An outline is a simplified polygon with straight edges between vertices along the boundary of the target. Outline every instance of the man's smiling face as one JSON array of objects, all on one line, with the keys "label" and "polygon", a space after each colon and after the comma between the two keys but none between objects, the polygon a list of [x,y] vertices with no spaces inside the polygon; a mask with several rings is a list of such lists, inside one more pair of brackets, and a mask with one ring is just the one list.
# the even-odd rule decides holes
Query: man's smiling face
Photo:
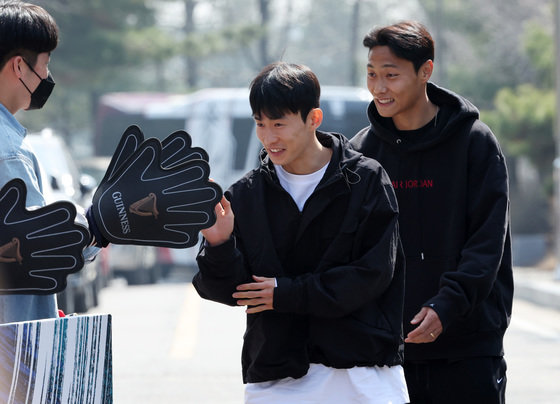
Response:
[{"label": "man's smiling face", "polygon": [[367,86],[374,99],[377,110],[382,117],[392,118],[396,125],[398,121],[405,122],[418,113],[420,103],[425,90],[426,81],[421,74],[415,71],[413,63],[408,60],[397,57],[388,46],[378,46],[370,48],[367,67]]}]

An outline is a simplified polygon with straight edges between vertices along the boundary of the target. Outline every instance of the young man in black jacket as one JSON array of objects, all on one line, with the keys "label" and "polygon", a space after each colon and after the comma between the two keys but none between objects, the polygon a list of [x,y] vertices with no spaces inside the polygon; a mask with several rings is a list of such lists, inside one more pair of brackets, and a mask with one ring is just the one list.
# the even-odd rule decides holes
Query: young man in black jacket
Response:
[{"label": "young man in black jacket", "polygon": [[355,149],[379,161],[390,176],[399,204],[399,223],[406,260],[406,287],[404,317],[405,349],[404,369],[412,403],[504,403],[506,376],[503,346],[503,337],[510,320],[513,291],[509,216],[508,177],[504,156],[491,130],[479,120],[478,110],[468,100],[429,82],[433,69],[434,43],[426,28],[417,22],[410,21],[372,30],[362,42],[369,50],[367,73],[368,87],[374,98],[367,111],[372,125],[358,133],[351,141]]},{"label": "young man in black jacket", "polygon": [[376,403],[402,403],[408,401],[402,366],[402,305],[404,289],[404,271],[397,224],[398,213],[395,195],[388,177],[378,163],[353,150],[342,135],[317,131],[323,117],[319,105],[320,87],[316,76],[305,66],[283,63],[268,65],[253,81],[250,90],[250,102],[257,127],[257,135],[263,146],[260,166],[231,186],[216,209],[218,219],[214,226],[203,231],[205,241],[198,257],[199,271],[192,282],[202,297],[233,306],[246,306],[247,322],[242,355],[243,380],[246,384],[246,403],[318,402],[325,403],[359,402]]}]

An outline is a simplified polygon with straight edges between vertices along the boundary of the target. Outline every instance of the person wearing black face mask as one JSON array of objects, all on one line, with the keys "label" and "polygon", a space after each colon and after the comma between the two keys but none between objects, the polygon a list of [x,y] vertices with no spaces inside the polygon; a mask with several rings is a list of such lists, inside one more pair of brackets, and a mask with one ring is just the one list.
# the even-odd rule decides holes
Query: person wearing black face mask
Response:
[{"label": "person wearing black face mask", "polygon": [[31,91],[30,89],[20,77],[20,80],[29,92],[31,96],[31,100],[29,106],[26,108],[27,110],[40,109],[43,107],[53,90],[55,83],[49,71],[46,78],[42,78],[33,68],[29,62],[23,57],[23,60],[35,75],[41,80],[39,84],[35,90]]},{"label": "person wearing black face mask", "polygon": [[[0,2],[0,188],[14,178],[22,178],[27,190],[26,207],[40,207],[46,205],[40,183],[41,175],[37,159],[24,140],[27,131],[15,118],[15,113],[22,109],[29,110],[42,108],[53,90],[54,82],[48,68],[51,53],[58,45],[58,28],[52,16],[41,7],[17,1]],[[56,294],[40,295],[36,294],[0,294],[0,323],[35,320],[58,317]],[[83,253],[86,259],[92,259],[100,249],[89,247]]]},{"label": "person wearing black face mask", "polygon": [[[52,16],[40,6],[13,0],[0,0],[0,324],[38,320],[58,317],[56,294],[66,287],[66,276],[79,270],[110,242],[181,248],[192,247],[201,222],[193,212],[180,209],[179,196],[192,191],[200,201],[192,204],[201,207],[200,214],[207,218],[202,224],[212,225],[215,219],[214,206],[221,196],[219,185],[208,182],[209,167],[205,150],[192,148],[190,136],[185,131],[176,131],[161,142],[156,139],[145,139],[141,133],[125,131],[106,175],[99,185],[98,190],[125,182],[129,198],[121,198],[122,211],[130,211],[137,216],[146,217],[140,209],[130,210],[149,196],[155,194],[160,215],[155,215],[158,222],[127,219],[125,229],[120,214],[116,215],[113,200],[97,193],[87,212],[67,201],[46,202],[42,192],[41,169],[35,155],[25,140],[27,130],[17,121],[15,114],[22,109],[29,110],[42,108],[52,92],[55,84],[48,68],[51,54],[58,44],[58,28]],[[142,177],[145,170],[158,179],[147,186]],[[114,228],[124,230],[123,238],[111,233]],[[134,162],[124,169],[127,158]],[[131,222],[140,223],[131,230]],[[166,192],[172,189],[181,189],[177,192]]]}]

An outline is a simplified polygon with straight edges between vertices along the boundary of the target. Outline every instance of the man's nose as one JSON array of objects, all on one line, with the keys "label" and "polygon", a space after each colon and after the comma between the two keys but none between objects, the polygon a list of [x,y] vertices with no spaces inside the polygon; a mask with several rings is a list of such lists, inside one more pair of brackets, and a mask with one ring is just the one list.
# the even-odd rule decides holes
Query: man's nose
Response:
[{"label": "man's nose", "polygon": [[381,94],[385,92],[386,90],[386,85],[384,80],[380,79],[378,80],[376,80],[373,90],[374,90],[374,94]]},{"label": "man's nose", "polygon": [[272,130],[268,128],[263,128],[261,131],[261,139],[264,145],[268,145],[273,144],[276,140],[277,138],[273,130]]}]

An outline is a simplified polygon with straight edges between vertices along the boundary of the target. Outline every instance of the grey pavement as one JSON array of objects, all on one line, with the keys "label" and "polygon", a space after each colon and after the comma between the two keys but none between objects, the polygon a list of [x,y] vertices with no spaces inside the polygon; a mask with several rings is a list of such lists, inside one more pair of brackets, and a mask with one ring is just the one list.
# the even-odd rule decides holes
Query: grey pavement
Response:
[{"label": "grey pavement", "polygon": [[559,276],[554,269],[541,268],[537,267],[514,267],[514,297],[525,300],[542,306],[560,310],[560,281]]},{"label": "grey pavement", "polygon": [[[114,280],[109,287],[102,291],[101,304],[95,311],[113,313],[113,373],[115,402],[121,404],[155,403],[238,404],[243,403],[243,387],[240,368],[240,356],[245,320],[245,311],[201,299],[190,284],[191,272],[182,270],[172,272],[170,279],[155,285],[127,286],[123,279]],[[511,404],[537,403],[542,404],[559,403],[560,364],[548,358],[559,358],[560,324],[560,282],[554,280],[554,271],[541,268],[515,266],[514,273],[516,287],[512,321],[504,341],[508,371],[507,402]]]}]

